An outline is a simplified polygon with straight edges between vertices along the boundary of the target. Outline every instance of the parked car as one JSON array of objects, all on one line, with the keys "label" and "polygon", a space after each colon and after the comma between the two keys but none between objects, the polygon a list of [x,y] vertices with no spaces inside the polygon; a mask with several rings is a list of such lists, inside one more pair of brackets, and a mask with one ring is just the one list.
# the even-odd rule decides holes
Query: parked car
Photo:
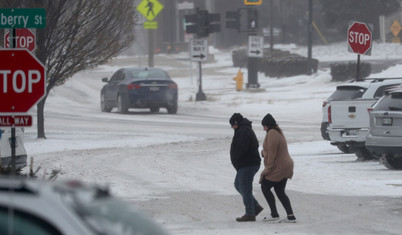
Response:
[{"label": "parked car", "polygon": [[[0,145],[1,169],[2,172],[6,172],[10,171],[12,164],[12,137],[11,128],[8,127],[4,128],[4,126],[1,130]],[[24,146],[23,137],[23,128],[15,128],[15,168],[16,172],[21,170],[27,166],[27,154]]]},{"label": "parked car", "polygon": [[[402,84],[402,78],[371,78],[363,81],[355,81],[337,86],[336,91],[328,98],[327,102],[323,108],[323,114],[322,133],[326,132],[331,143],[344,152],[354,152],[359,160],[368,160],[376,157],[365,146],[365,140],[369,130],[369,116],[367,112],[367,108],[371,107],[384,93],[388,89]],[[329,123],[325,127],[324,120],[324,116]]]},{"label": "parked car", "polygon": [[102,235],[107,234],[120,235],[139,234],[158,235],[167,234],[167,232],[151,219],[130,205],[115,197],[111,196],[107,189],[96,186],[86,185],[77,181],[51,181],[37,180],[29,178],[0,178],[0,234],[12,234],[29,235],[33,234],[56,235]]},{"label": "parked car", "polygon": [[373,107],[369,109],[370,123],[370,131],[366,141],[366,148],[380,156],[382,162],[387,168],[402,170],[402,88],[397,88],[382,97]]},{"label": "parked car", "polygon": [[102,81],[108,83],[102,88],[100,101],[101,105],[101,110],[104,112],[109,112],[116,106],[119,113],[127,113],[129,108],[149,108],[151,112],[159,112],[160,108],[166,108],[169,114],[176,114],[178,109],[178,86],[170,77],[167,72],[159,68],[122,68],[115,72],[109,80],[103,77]]}]

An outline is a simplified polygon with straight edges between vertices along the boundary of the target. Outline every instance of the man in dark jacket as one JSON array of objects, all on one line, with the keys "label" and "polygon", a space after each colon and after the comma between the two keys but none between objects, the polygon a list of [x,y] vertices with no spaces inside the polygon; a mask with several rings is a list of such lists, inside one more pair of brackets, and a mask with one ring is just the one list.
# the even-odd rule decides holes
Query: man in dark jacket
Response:
[{"label": "man in dark jacket", "polygon": [[234,134],[231,145],[230,153],[231,161],[237,172],[234,183],[236,189],[242,197],[246,213],[241,217],[235,219],[239,222],[255,221],[255,218],[263,209],[253,196],[253,180],[255,175],[259,170],[261,161],[258,150],[259,144],[255,134],[252,128],[251,121],[245,118],[239,113],[234,113],[229,121],[234,130]]}]

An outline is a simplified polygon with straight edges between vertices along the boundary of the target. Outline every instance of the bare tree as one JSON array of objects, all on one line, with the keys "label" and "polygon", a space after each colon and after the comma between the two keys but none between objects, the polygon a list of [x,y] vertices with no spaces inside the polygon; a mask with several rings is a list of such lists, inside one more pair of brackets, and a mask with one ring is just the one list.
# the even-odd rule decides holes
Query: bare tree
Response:
[{"label": "bare tree", "polygon": [[37,138],[46,138],[44,124],[44,109],[47,96],[54,87],[62,85],[77,72],[108,62],[113,57],[123,50],[127,48],[134,39],[133,30],[133,23],[134,11],[133,0],[57,0],[0,0],[0,8],[46,8],[46,28],[40,28],[36,30],[37,46],[36,57],[47,67],[46,74],[47,78],[46,95],[37,105]]}]

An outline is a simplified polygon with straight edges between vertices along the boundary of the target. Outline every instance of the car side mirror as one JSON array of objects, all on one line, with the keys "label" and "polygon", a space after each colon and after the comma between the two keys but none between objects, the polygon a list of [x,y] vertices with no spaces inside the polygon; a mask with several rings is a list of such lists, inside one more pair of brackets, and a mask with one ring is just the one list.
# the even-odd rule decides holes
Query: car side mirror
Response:
[{"label": "car side mirror", "polygon": [[106,82],[107,83],[108,82],[108,78],[102,78],[102,82]]}]

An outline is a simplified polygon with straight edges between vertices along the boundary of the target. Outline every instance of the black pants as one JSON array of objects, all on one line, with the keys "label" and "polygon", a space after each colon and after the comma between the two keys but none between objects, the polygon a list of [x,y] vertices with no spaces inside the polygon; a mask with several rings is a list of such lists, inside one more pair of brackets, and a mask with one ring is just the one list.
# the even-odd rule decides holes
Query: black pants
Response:
[{"label": "black pants", "polygon": [[272,217],[279,217],[279,216],[276,205],[275,198],[272,192],[271,193],[271,188],[273,187],[277,196],[282,204],[286,211],[287,215],[293,214],[293,212],[290,201],[288,197],[285,192],[286,182],[287,184],[287,178],[284,179],[278,182],[274,182],[267,180],[264,178],[261,184],[261,189],[266,200],[270,208]]}]

